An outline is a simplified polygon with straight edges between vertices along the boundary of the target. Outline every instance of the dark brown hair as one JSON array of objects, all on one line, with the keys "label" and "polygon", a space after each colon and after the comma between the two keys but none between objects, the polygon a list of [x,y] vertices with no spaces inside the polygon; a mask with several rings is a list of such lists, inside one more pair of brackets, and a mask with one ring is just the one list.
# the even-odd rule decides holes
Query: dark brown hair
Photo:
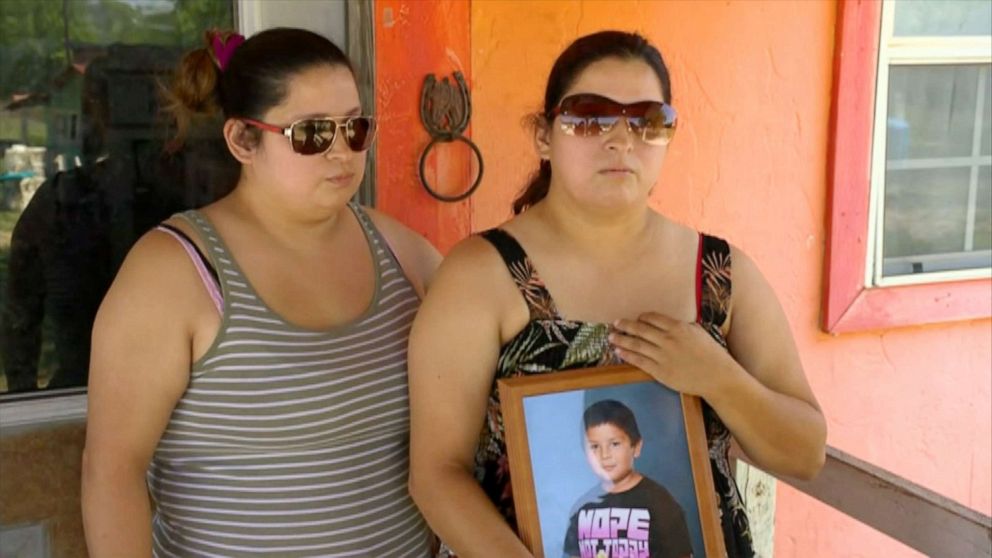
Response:
[{"label": "dark brown hair", "polygon": [[[668,71],[660,52],[645,38],[639,34],[620,31],[602,31],[579,38],[564,50],[555,62],[548,79],[545,93],[543,111],[538,117],[538,125],[550,125],[552,111],[561,102],[562,97],[587,67],[596,62],[610,58],[642,60],[655,72],[660,82],[665,102],[671,103],[671,86]],[[542,160],[539,168],[521,194],[514,200],[513,207],[514,214],[518,214],[537,203],[547,195],[551,177],[551,161]]]},{"label": "dark brown hair", "polygon": [[607,424],[613,425],[626,433],[632,444],[636,446],[642,439],[634,414],[627,406],[617,400],[602,400],[589,406],[583,413],[583,420],[586,431],[596,426]]},{"label": "dark brown hair", "polygon": [[212,49],[214,37],[220,37],[225,44],[236,33],[229,31],[210,30],[204,33],[205,46],[188,52],[181,61],[165,94],[165,111],[176,123],[176,135],[172,144],[176,149],[183,144],[191,125],[198,116],[216,116],[218,112],[225,118],[246,117],[260,119],[268,110],[282,102],[287,93],[287,82],[296,74],[318,65],[343,66],[354,72],[351,63],[343,51],[325,37],[307,30],[291,28],[274,28],[257,33],[236,48],[223,70],[219,68]]}]

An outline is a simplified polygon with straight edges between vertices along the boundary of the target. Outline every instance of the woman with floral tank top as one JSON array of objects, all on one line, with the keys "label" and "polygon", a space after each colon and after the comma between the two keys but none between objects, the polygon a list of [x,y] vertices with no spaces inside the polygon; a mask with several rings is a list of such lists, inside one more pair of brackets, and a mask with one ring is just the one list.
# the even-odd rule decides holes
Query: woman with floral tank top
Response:
[{"label": "woman with floral tank top", "polygon": [[461,242],[446,258],[414,324],[410,347],[411,431],[411,493],[433,529],[458,556],[531,556],[517,537],[497,379],[624,362],[634,365],[674,390],[701,397],[724,538],[729,556],[751,556],[754,552],[747,519],[727,456],[733,439],[757,465],[775,474],[809,479],[821,468],[825,455],[826,423],[806,380],[786,318],[766,280],[743,252],[724,241],[673,221],[649,207],[649,197],[658,180],[665,154],[677,126],[669,76],[659,51],[640,35],[610,30],[579,38],[560,55],[549,76],[542,113],[534,117],[536,149],[541,160],[538,174],[514,204],[515,217],[501,226]]}]

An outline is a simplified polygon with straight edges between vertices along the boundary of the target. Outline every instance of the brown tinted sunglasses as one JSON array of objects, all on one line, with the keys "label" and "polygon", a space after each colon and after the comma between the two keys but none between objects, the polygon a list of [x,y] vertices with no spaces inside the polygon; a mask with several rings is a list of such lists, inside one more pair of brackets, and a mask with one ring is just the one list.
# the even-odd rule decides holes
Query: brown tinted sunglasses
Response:
[{"label": "brown tinted sunglasses", "polygon": [[328,117],[301,119],[284,128],[245,117],[241,119],[245,123],[263,130],[284,135],[289,138],[294,152],[303,155],[325,154],[332,146],[339,130],[343,130],[346,144],[352,151],[361,152],[370,148],[375,138],[377,127],[375,118],[370,116],[355,116],[351,117]]},{"label": "brown tinted sunglasses", "polygon": [[644,101],[628,104],[623,104],[599,95],[582,93],[566,97],[551,113],[551,119],[558,117],[561,128],[565,134],[581,137],[599,136],[610,132],[621,118],[625,120],[628,131],[638,136],[647,144],[660,146],[668,144],[675,132],[677,121],[677,114],[674,108],[666,103],[655,101]]}]

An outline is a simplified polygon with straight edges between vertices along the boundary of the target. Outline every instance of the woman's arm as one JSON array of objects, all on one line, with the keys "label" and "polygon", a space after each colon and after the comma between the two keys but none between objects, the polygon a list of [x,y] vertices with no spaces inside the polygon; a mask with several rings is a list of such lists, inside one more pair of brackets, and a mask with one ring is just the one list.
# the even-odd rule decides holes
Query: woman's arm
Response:
[{"label": "woman's arm", "polygon": [[145,476],[148,465],[175,405],[187,385],[191,360],[192,318],[211,310],[218,325],[220,320],[188,257],[177,242],[163,233],[153,231],[140,240],[129,254],[101,306],[94,324],[89,382],[86,444],[83,456],[82,503],[85,532],[90,555],[96,558],[151,556],[151,516]]},{"label": "woman's arm", "polygon": [[727,353],[697,324],[679,321],[656,313],[647,313],[634,320],[620,320],[616,325],[621,334],[610,336],[622,359],[641,368],[666,385],[678,391],[703,397],[716,411],[747,455],[760,467],[772,473],[803,479],[813,478],[825,461],[826,424],[823,415],[807,382],[787,319],[771,288],[750,259],[739,250],[733,249],[733,285]]},{"label": "woman's arm", "polygon": [[531,556],[484,493],[474,475],[474,460],[498,357],[501,335],[500,323],[506,307],[520,298],[497,253],[482,239],[470,238],[455,248],[443,263],[416,318],[410,340],[411,463],[410,486],[411,494],[432,528],[461,558]]},{"label": "woman's arm", "polygon": [[825,419],[806,378],[787,318],[773,290],[750,258],[735,248],[732,253],[733,283],[731,322],[727,338],[729,349],[739,366],[733,368],[739,372],[728,374],[729,383],[724,389],[714,392],[708,400],[721,417],[745,452],[757,465],[770,472],[809,480],[819,472],[825,460],[826,430]]}]

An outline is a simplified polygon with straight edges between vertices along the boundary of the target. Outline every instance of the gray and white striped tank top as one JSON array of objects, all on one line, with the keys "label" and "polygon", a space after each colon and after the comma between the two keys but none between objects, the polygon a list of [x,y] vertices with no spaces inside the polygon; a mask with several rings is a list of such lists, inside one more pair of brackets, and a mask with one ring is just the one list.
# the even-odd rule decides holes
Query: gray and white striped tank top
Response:
[{"label": "gray and white striped tank top", "polygon": [[420,300],[371,220],[356,204],[352,206],[374,254],[376,286],[372,303],[357,320],[329,331],[312,331],[291,325],[270,309],[255,292],[217,232],[201,213],[191,210],[182,215],[200,235],[219,276],[224,302],[221,329],[211,348],[192,367],[188,388],[175,408],[146,475],[157,508],[153,520],[153,548],[156,557],[177,556],[328,556],[345,557],[428,556],[430,532],[408,493],[408,436],[407,337]]}]

